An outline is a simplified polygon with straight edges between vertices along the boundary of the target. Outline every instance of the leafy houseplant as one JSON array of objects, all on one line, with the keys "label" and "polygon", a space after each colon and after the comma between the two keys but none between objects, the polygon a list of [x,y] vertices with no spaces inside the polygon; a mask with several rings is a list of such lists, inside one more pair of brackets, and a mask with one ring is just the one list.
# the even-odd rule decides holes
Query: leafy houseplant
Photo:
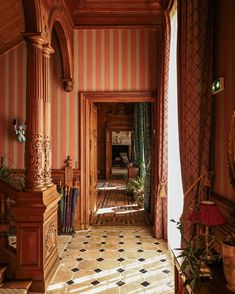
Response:
[{"label": "leafy houseplant", "polygon": [[205,234],[203,233],[198,234],[189,240],[185,239],[183,232],[183,227],[185,223],[179,222],[181,221],[177,222],[173,219],[170,221],[174,222],[181,233],[183,243],[186,245],[180,250],[180,254],[176,257],[182,259],[180,269],[181,273],[185,276],[184,286],[190,285],[192,292],[200,286],[201,280],[204,277],[211,277],[211,273],[207,265],[207,264],[215,261],[220,260],[220,256],[214,252],[215,238],[211,235],[207,236],[207,246],[205,246]]},{"label": "leafy houseplant", "polygon": [[225,237],[222,244],[223,260],[223,265],[224,273],[227,283],[227,287],[230,291],[235,292],[235,234],[233,233],[231,233],[231,234]]},{"label": "leafy houseplant", "polygon": [[144,203],[144,191],[145,179],[142,177],[138,177],[140,176],[133,178],[132,178],[128,180],[127,185],[127,191],[132,194],[134,195],[135,200],[140,207],[143,207]]}]

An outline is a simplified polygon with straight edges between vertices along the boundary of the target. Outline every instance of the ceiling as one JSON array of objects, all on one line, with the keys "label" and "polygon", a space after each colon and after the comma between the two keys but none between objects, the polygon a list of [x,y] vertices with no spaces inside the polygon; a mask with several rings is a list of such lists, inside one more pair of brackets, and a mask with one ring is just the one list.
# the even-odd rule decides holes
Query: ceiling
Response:
[{"label": "ceiling", "polygon": [[[153,26],[161,24],[162,14],[161,3],[167,0],[114,0],[64,0],[71,11],[71,14],[75,27],[86,26],[94,26],[99,25],[104,26],[111,25],[115,26],[122,25],[148,25]],[[24,21],[22,0],[8,0],[6,1],[2,0],[0,3],[0,55],[16,45],[23,40],[21,32],[24,32]]]},{"label": "ceiling", "polygon": [[19,43],[23,40],[21,33],[22,32],[24,31],[24,24],[23,11],[22,0],[8,0],[6,1],[0,1],[0,55]]}]

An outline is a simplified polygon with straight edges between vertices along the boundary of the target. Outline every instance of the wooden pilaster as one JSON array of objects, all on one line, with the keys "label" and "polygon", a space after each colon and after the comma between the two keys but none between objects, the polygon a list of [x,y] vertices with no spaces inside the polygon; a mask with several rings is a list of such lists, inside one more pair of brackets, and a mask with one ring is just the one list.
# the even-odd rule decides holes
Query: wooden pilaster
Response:
[{"label": "wooden pilaster", "polygon": [[51,98],[49,94],[50,69],[50,56],[54,51],[50,46],[46,45],[47,46],[43,46],[42,54],[43,54],[42,58],[43,82],[43,92],[44,114],[44,151],[45,155],[44,170],[44,182],[47,187],[49,187],[53,185],[51,174],[52,153],[51,140]]},{"label": "wooden pilaster", "polygon": [[41,191],[45,190],[44,179],[45,154],[44,149],[43,108],[43,88],[42,77],[43,79],[42,70],[42,52],[43,38],[38,34],[23,34],[27,42],[27,75],[26,98],[26,133],[25,156],[25,190],[30,191]]}]

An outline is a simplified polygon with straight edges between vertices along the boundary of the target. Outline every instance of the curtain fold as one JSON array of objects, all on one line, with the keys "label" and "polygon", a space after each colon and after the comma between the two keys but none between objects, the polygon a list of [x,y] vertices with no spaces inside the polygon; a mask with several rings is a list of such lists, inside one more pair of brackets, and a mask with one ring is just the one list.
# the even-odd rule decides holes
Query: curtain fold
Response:
[{"label": "curtain fold", "polygon": [[150,103],[144,103],[144,147],[145,153],[144,151],[145,169],[146,174],[145,177],[145,198],[144,205],[145,211],[146,211],[150,212],[151,208],[151,172],[152,162],[152,158],[151,131],[151,107]]},{"label": "curtain fold", "polygon": [[135,103],[134,110],[134,127],[135,125],[134,134],[134,164],[139,165],[139,173],[140,177],[145,179],[145,189],[144,208],[146,211],[150,211],[151,199],[151,112],[149,103]]},{"label": "curtain fold", "polygon": [[167,239],[167,192],[168,162],[168,147],[167,149],[168,141],[168,130],[167,126],[168,114],[168,105],[167,107],[168,94],[169,63],[170,43],[170,20],[168,11],[165,11],[164,18],[164,28],[163,32],[161,36],[160,44],[162,45],[160,53],[159,66],[159,72],[158,104],[156,124],[157,148],[158,152],[157,156],[158,166],[157,189],[155,192],[155,213],[154,230],[154,234],[156,238]]},{"label": "curtain fold", "polygon": [[[202,174],[203,170],[208,170],[209,166],[209,158],[211,135],[211,109],[212,103],[210,86],[212,81],[212,60],[213,56],[212,45],[212,4],[211,0],[178,0],[178,87],[179,127],[180,149],[183,189],[185,193],[189,188]],[[197,189],[193,189],[184,199],[184,204],[183,213],[181,219],[183,221],[188,220],[189,215],[195,207],[196,202],[199,195],[197,195]],[[186,239],[191,237],[191,227],[186,225],[184,234]]]}]

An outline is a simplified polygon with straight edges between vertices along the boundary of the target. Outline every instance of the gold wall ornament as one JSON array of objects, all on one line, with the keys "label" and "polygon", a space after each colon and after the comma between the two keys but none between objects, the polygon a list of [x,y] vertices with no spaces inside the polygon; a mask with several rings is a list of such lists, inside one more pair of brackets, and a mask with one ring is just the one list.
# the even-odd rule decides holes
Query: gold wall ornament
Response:
[{"label": "gold wall ornament", "polygon": [[160,182],[160,184],[158,196],[162,198],[163,198],[167,197],[166,188],[166,182]]},{"label": "gold wall ornament", "polygon": [[235,111],[233,111],[233,113],[230,128],[229,132],[228,145],[228,160],[229,172],[231,179],[231,183],[234,188],[235,188]]}]

